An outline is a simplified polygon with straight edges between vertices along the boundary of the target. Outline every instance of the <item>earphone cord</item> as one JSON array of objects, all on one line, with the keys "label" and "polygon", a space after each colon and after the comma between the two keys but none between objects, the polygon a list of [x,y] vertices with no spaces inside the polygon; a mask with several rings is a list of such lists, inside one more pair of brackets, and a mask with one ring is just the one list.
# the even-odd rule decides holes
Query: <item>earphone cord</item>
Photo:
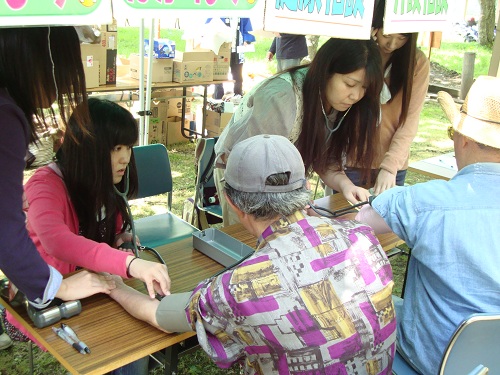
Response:
[{"label": "earphone cord", "polygon": [[325,112],[321,96],[321,92],[319,95],[322,112],[324,116],[325,120],[325,126],[329,133],[329,134],[325,142],[325,143],[329,143],[328,142],[333,133],[338,130],[343,121],[345,117],[349,112],[352,107],[353,106],[349,107],[340,120],[335,128],[331,129],[329,126],[329,121],[328,117]]},{"label": "earphone cord", "polygon": [[59,96],[57,83],[55,75],[55,66],[51,50],[50,36],[51,30],[50,25],[48,28],[48,38],[47,36],[48,42],[48,48],[49,56],[52,66],[52,76],[55,88],[56,100],[58,97]]}]

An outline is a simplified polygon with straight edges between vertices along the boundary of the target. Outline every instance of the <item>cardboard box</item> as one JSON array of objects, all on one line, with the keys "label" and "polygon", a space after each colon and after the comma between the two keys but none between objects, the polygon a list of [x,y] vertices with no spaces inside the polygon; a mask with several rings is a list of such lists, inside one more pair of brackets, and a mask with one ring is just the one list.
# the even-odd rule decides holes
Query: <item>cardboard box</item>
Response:
[{"label": "cardboard box", "polygon": [[227,80],[228,75],[230,67],[231,47],[231,43],[223,43],[221,46],[217,55],[214,54],[214,61],[213,80]]},{"label": "cardboard box", "polygon": [[[167,117],[181,116],[182,114],[182,98],[172,98],[167,100]],[[185,114],[189,114],[191,113],[191,109],[192,101],[187,98],[186,97],[185,108]]]},{"label": "cardboard box", "polygon": [[187,52],[180,52],[178,51],[174,60],[174,71],[173,80],[176,82],[202,82],[213,81],[213,68],[214,64],[213,59],[213,52],[201,52],[197,51]]},{"label": "cardboard box", "polygon": [[[155,58],[159,59],[170,58],[170,59],[175,57],[175,41],[167,39],[154,39],[153,53]],[[145,55],[147,56],[149,52],[149,39],[144,39],[144,47]]]},{"label": "cardboard box", "polygon": [[117,31],[108,31],[108,27],[104,26],[101,29],[101,46],[105,49],[106,57],[104,68],[105,70],[105,76],[106,84],[116,84],[117,70],[117,65],[116,61],[117,57]]},{"label": "cardboard box", "polygon": [[[157,143],[162,143],[166,145],[189,141],[181,134],[181,119],[178,114],[178,109],[175,103],[171,103],[172,99],[165,98],[158,101],[152,101],[150,108],[151,111],[148,140],[148,144]],[[186,119],[184,126],[189,130],[189,119]],[[186,102],[189,103],[189,108],[186,108],[186,113],[190,113],[190,106],[191,102]],[[169,113],[173,113],[173,115],[169,115]]]},{"label": "cardboard box", "polygon": [[87,61],[82,61],[83,66],[84,68],[86,88],[94,88],[99,86],[99,78],[100,62],[97,60],[92,59]]},{"label": "cardboard box", "polygon": [[101,46],[101,44],[93,44],[83,43],[79,45],[81,50],[82,61],[88,61],[92,60],[100,62],[99,71],[99,84],[102,85],[106,84],[106,72],[105,68],[106,54],[106,49]]},{"label": "cardboard box", "polygon": [[117,31],[107,31],[108,29],[105,25],[101,27],[101,38],[99,43],[93,44],[84,43],[80,44],[82,60],[85,61],[91,57],[95,60],[100,61],[99,82],[100,85],[111,84],[116,84],[117,69],[116,65],[117,53]]},{"label": "cardboard box", "polygon": [[[181,117],[169,117],[167,118],[165,134],[165,145],[171,145],[171,144],[187,142],[190,140],[183,136],[181,127],[182,121]],[[190,123],[189,119],[185,119],[184,123],[184,127],[189,130]],[[183,134],[189,135],[189,131],[185,130]]]},{"label": "cardboard box", "polygon": [[161,122],[158,118],[152,119],[154,118],[150,118],[149,126],[148,131],[148,144],[164,143],[163,142],[163,127],[162,120]]},{"label": "cardboard box", "polygon": [[[151,72],[152,78],[152,82],[172,82],[173,68],[173,59],[153,59]],[[140,57],[138,54],[130,54],[130,76],[135,79],[139,79]],[[144,65],[145,69],[144,78],[146,81],[149,70],[149,58],[144,56]]]},{"label": "cardboard box", "polygon": [[227,125],[233,114],[234,113],[219,113],[211,110],[207,110],[205,120],[205,129],[207,132],[207,136],[212,137],[220,135],[225,127]]}]

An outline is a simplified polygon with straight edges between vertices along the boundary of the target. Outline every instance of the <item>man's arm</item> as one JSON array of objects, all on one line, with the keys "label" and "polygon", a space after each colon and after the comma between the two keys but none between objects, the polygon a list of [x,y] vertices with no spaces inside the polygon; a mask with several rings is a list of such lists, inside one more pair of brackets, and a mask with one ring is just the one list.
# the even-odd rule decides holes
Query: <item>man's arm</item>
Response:
[{"label": "man's arm", "polygon": [[174,294],[163,297],[162,302],[152,298],[124,284],[120,277],[115,277],[116,288],[111,291],[110,296],[124,308],[129,314],[138,319],[146,322],[160,330],[167,333],[176,332],[188,332],[193,330],[190,324],[187,320],[185,309],[191,297],[191,292]]},{"label": "man's arm", "polygon": [[116,288],[111,291],[110,296],[117,302],[130,314],[136,318],[144,321],[163,331],[168,332],[162,329],[158,324],[156,320],[156,311],[160,302],[156,299],[152,299],[148,296],[124,284],[120,277],[115,277]]},{"label": "man's arm", "polygon": [[374,230],[375,234],[379,234],[388,233],[392,231],[391,229],[380,215],[369,205],[364,205],[360,210],[355,217],[356,220],[369,225]]}]

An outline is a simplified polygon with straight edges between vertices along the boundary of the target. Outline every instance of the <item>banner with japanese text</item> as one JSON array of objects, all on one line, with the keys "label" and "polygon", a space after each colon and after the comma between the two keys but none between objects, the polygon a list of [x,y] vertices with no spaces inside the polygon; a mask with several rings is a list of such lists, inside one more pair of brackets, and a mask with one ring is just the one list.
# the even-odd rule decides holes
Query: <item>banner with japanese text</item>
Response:
[{"label": "banner with japanese text", "polygon": [[113,0],[113,11],[117,18],[129,17],[150,18],[177,17],[184,15],[194,14],[202,14],[208,18],[216,16],[222,17],[227,16],[244,16],[249,17],[257,2],[262,0]]},{"label": "banner with japanese text", "polygon": [[264,30],[269,31],[297,34],[305,34],[320,35],[351,39],[369,39],[373,13],[374,1],[360,0],[266,0],[264,23]]},{"label": "banner with japanese text", "polygon": [[397,33],[403,33],[427,31],[441,31],[447,29],[450,23],[447,0],[386,0],[386,5],[384,23],[384,33],[390,34]]},{"label": "banner with japanese text", "polygon": [[17,26],[54,25],[74,25],[97,24],[110,24],[112,20],[111,0],[4,0],[0,2],[0,27]]}]

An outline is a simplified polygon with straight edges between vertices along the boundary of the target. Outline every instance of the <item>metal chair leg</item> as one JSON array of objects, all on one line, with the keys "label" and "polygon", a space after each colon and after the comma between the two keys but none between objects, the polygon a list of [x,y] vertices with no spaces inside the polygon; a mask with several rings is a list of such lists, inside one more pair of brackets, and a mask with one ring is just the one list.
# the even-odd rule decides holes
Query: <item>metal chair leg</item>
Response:
[{"label": "metal chair leg", "polygon": [[29,342],[29,359],[30,375],[33,375],[34,373],[34,368],[33,351],[33,343],[30,339]]},{"label": "metal chair leg", "polygon": [[404,296],[406,284],[408,273],[408,269],[411,256],[411,248],[408,248],[407,260],[405,270],[404,280],[403,283],[401,295],[401,298],[404,298]]}]

